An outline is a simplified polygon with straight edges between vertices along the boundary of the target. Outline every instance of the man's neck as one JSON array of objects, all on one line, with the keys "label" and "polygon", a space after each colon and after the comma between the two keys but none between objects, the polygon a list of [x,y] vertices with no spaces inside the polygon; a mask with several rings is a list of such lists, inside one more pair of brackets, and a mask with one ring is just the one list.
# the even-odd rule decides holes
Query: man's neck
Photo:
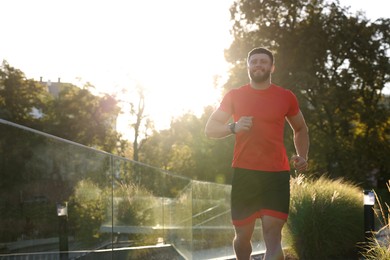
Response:
[{"label": "man's neck", "polygon": [[265,81],[263,82],[257,83],[251,80],[250,83],[251,87],[255,89],[262,90],[268,89],[271,85],[272,84],[270,80]]}]

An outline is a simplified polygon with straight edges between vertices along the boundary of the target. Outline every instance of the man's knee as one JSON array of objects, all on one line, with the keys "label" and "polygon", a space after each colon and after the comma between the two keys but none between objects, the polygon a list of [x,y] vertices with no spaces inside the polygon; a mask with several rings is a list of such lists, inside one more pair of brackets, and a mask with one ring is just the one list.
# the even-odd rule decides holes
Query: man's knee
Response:
[{"label": "man's knee", "polygon": [[250,241],[254,230],[255,223],[250,223],[250,224],[242,226],[235,226],[235,240],[246,241]]},{"label": "man's knee", "polygon": [[282,229],[285,223],[285,220],[269,216],[263,216],[262,220],[262,224],[263,232],[265,235],[277,235],[281,234]]}]

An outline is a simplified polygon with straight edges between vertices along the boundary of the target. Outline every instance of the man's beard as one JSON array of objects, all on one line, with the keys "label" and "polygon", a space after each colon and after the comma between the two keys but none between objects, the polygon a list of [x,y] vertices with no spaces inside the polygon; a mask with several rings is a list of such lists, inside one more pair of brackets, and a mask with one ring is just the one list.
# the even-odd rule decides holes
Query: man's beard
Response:
[{"label": "man's beard", "polygon": [[267,70],[269,71],[266,71],[262,74],[258,75],[254,75],[254,73],[250,71],[249,74],[249,76],[253,82],[258,83],[262,83],[268,81],[270,77],[271,73],[271,71]]}]

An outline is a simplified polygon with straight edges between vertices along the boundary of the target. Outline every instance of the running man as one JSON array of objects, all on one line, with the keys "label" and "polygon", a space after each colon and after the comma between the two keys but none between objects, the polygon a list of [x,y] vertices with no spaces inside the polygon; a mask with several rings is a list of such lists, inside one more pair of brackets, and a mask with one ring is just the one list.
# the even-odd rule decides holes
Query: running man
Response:
[{"label": "running man", "polygon": [[[206,135],[211,138],[222,138],[235,134],[235,142],[232,166],[234,170],[232,182],[231,204],[232,220],[235,230],[235,236],[233,242],[233,247],[238,260],[249,260],[252,252],[251,240],[257,218],[261,218],[263,234],[266,247],[265,259],[279,260],[284,258],[281,242],[282,238],[282,229],[288,217],[290,196],[290,164],[284,144],[284,128],[286,120],[293,130],[296,153],[291,159],[296,170],[303,171],[307,169],[308,163],[309,138],[307,125],[300,110],[296,96],[290,91],[272,83],[271,76],[274,70],[274,57],[272,52],[265,48],[255,48],[249,52],[247,59],[247,65],[250,82],[242,87],[229,91],[224,97],[219,107],[210,117],[205,128]],[[230,117],[233,117],[233,123],[228,124]]]}]

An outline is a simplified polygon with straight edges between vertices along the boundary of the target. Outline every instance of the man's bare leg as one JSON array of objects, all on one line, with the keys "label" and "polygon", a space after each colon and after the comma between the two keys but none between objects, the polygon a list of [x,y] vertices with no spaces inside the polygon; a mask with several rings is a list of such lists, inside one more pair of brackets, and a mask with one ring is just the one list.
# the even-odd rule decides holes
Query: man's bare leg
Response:
[{"label": "man's bare leg", "polygon": [[247,225],[241,226],[235,226],[235,237],[233,241],[233,245],[237,260],[249,260],[252,252],[252,249],[251,240],[255,224],[255,220],[254,222]]},{"label": "man's bare leg", "polygon": [[283,260],[284,256],[281,244],[282,234],[282,229],[285,223],[284,220],[269,216],[263,216],[262,221],[263,235],[266,247],[266,252],[263,260]]}]

